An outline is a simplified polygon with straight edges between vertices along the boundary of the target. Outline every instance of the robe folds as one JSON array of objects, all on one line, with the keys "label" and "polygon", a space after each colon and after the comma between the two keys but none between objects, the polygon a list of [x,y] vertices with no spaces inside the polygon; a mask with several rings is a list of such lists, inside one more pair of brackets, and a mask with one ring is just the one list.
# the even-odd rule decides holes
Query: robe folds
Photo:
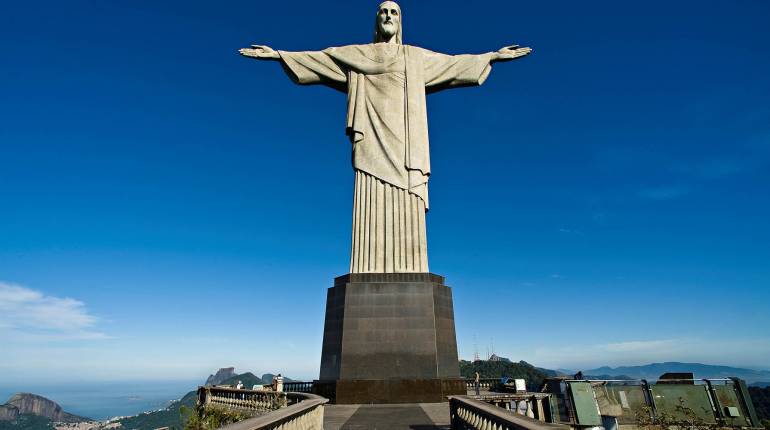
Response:
[{"label": "robe folds", "polygon": [[[348,94],[346,132],[353,146],[352,164],[356,172],[356,190],[354,198],[353,243],[351,273],[378,272],[427,272],[427,252],[425,244],[424,212],[428,209],[428,181],[430,173],[429,145],[426,103],[426,94],[449,88],[479,85],[485,81],[491,70],[492,53],[477,55],[447,55],[408,45],[375,43],[330,48],[320,51],[296,52],[278,51],[285,71],[293,81],[301,85],[322,84]],[[392,205],[376,197],[391,187],[406,191],[403,201],[413,203]],[[413,219],[415,224],[414,229],[399,230],[393,219]],[[378,211],[390,212],[393,216],[377,218]],[[363,225],[379,219],[380,225]],[[393,237],[397,231],[407,237]],[[373,216],[365,216],[370,210]],[[363,243],[368,247],[364,253]]]}]

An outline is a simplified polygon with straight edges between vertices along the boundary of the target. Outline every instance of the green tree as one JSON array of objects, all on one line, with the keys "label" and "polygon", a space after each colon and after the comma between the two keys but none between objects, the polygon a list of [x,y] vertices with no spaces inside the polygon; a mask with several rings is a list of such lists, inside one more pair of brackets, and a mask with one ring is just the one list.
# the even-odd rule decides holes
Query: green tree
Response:
[{"label": "green tree", "polygon": [[185,423],[184,430],[214,430],[226,425],[241,421],[250,417],[250,416],[238,411],[235,411],[215,406],[209,406],[204,408],[202,407],[193,409],[185,407],[180,408],[180,412],[182,419]]},{"label": "green tree", "polygon": [[517,363],[504,361],[492,361],[478,360],[473,362],[461,360],[459,364],[460,369],[460,373],[463,378],[475,378],[475,372],[479,372],[481,378],[499,378],[506,377],[516,379],[525,379],[529,391],[537,391],[541,387],[544,380],[548,375],[541,370],[524,361],[521,361]]}]

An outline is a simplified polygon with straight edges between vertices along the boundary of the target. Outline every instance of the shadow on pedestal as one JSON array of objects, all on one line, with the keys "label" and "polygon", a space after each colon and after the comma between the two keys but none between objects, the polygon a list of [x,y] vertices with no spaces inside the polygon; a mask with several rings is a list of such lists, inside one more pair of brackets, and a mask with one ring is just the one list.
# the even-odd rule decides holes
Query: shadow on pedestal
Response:
[{"label": "shadow on pedestal", "polygon": [[466,393],[465,381],[459,378],[459,371],[451,289],[444,285],[444,277],[429,273],[388,273],[384,274],[350,274],[336,278],[334,286],[328,290],[320,378],[314,385],[314,392],[338,403],[410,403],[446,401],[446,396]]}]

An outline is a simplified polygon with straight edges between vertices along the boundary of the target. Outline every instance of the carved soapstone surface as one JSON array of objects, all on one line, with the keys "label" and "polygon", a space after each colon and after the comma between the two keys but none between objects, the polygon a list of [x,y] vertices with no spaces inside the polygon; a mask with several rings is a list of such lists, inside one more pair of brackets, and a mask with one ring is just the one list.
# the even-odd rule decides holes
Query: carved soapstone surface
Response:
[{"label": "carved soapstone surface", "polygon": [[243,55],[251,58],[280,61],[288,76],[300,85],[322,84],[345,93],[348,97],[346,133],[352,144],[355,181],[350,273],[428,273],[428,265],[425,217],[428,207],[428,182],[430,174],[429,145],[426,105],[426,94],[457,87],[481,85],[490,73],[492,63],[520,58],[530,53],[531,49],[512,45],[495,52],[473,55],[446,55],[402,43],[403,32],[401,10],[396,2],[386,1],[378,7],[375,22],[374,43],[329,48],[321,51],[289,52],[258,45],[238,51]]}]

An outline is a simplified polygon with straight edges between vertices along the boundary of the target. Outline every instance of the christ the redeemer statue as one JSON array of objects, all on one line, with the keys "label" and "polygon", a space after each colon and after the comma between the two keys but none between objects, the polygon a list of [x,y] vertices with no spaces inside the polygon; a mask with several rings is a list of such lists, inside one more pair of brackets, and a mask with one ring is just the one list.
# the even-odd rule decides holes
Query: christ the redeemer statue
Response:
[{"label": "christ the redeemer statue", "polygon": [[428,183],[430,172],[426,95],[449,88],[480,85],[485,81],[494,62],[513,60],[529,54],[532,49],[515,45],[489,53],[477,55],[445,55],[402,43],[402,24],[400,7],[394,2],[386,1],[380,5],[376,15],[374,43],[329,48],[322,51],[296,52],[276,51],[266,46],[256,45],[239,51],[242,55],[258,59],[279,60],[292,80],[301,85],[322,84],[346,93],[348,100],[346,133],[352,144],[355,179],[352,244],[350,273],[381,273],[428,272],[425,213],[428,209]]}]

